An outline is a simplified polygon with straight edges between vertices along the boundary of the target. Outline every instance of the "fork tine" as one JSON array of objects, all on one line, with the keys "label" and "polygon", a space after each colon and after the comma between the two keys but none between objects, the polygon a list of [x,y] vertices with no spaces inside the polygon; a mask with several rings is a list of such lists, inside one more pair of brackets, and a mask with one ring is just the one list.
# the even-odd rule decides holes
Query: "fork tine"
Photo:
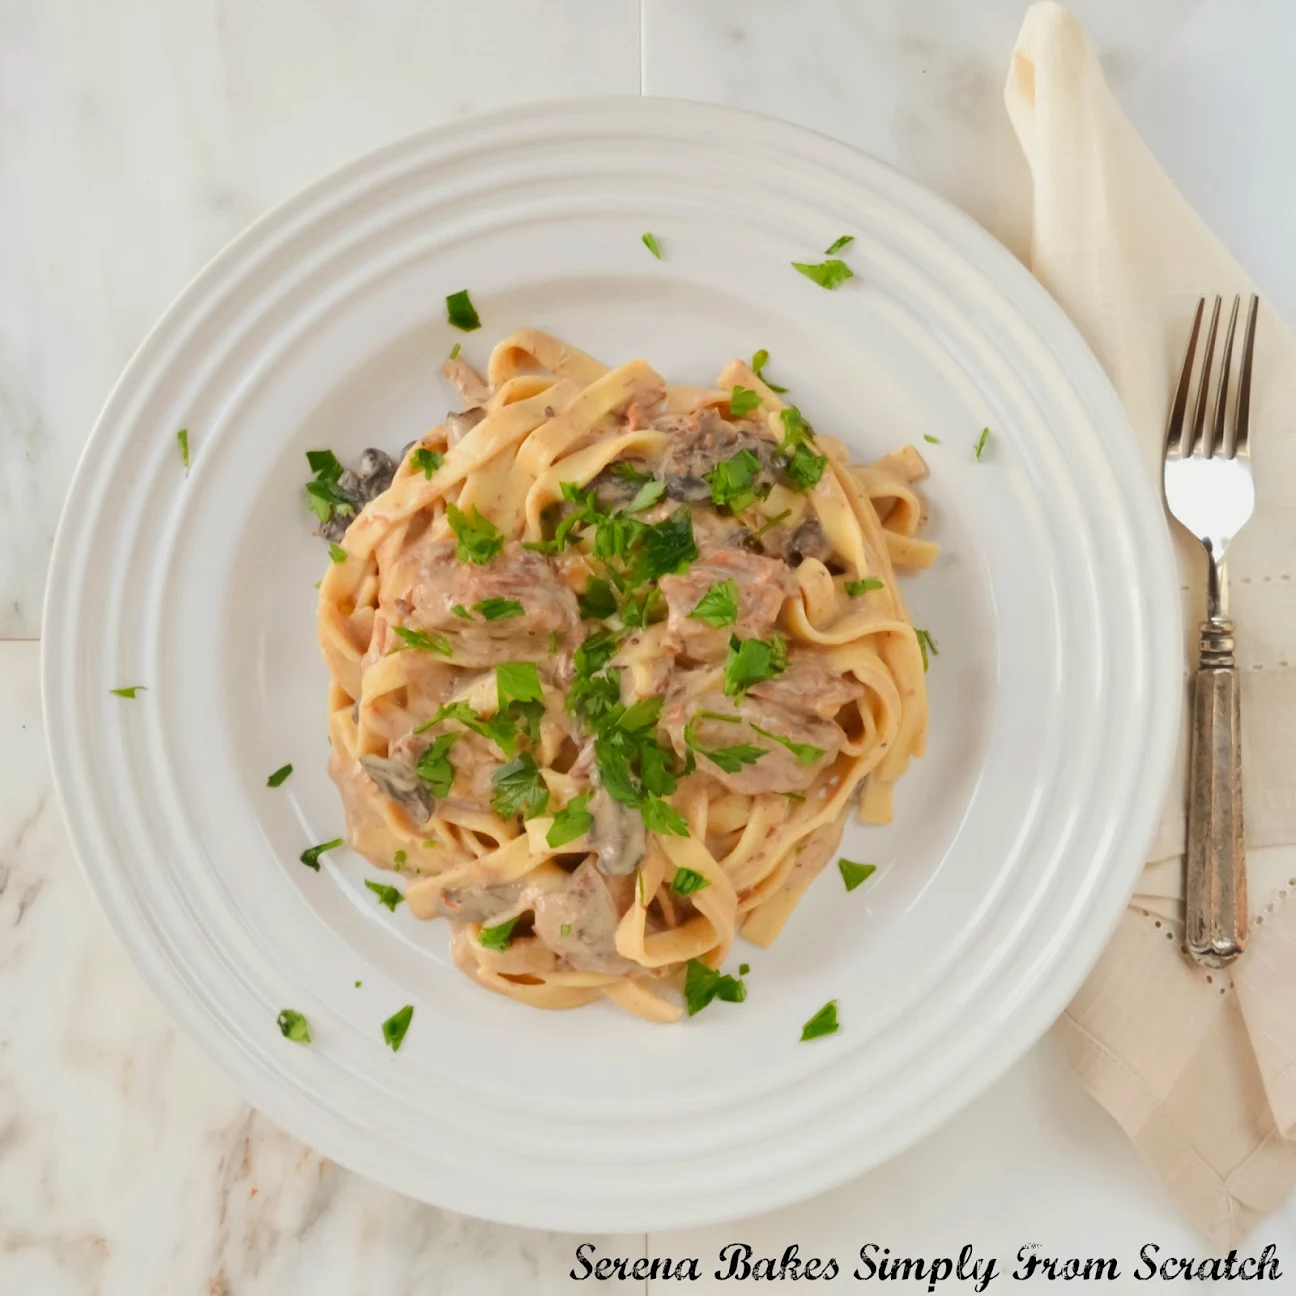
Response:
[{"label": "fork tine", "polygon": [[1231,366],[1231,357],[1241,296],[1235,296],[1226,333],[1212,423],[1210,455],[1218,452],[1222,457],[1232,457],[1232,450],[1226,440],[1226,406]]},{"label": "fork tine", "polygon": [[1199,301],[1168,420],[1163,456],[1168,458],[1178,442],[1181,454],[1185,412],[1187,408],[1195,351],[1206,299],[1202,297]]},{"label": "fork tine", "polygon": [[1249,452],[1249,417],[1254,343],[1258,306],[1258,296],[1252,293],[1244,335],[1235,419],[1234,453],[1247,458]]},{"label": "fork tine", "polygon": [[1207,334],[1190,434],[1186,439],[1185,453],[1200,454],[1210,458],[1211,446],[1204,444],[1204,428],[1214,350],[1222,298],[1216,294]]}]

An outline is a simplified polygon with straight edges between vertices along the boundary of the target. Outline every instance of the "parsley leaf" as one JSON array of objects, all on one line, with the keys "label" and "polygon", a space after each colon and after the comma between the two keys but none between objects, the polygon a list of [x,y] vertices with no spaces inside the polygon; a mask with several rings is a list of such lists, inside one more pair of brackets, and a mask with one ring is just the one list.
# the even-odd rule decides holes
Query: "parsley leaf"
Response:
[{"label": "parsley leaf", "polygon": [[455,733],[439,735],[419,758],[415,771],[421,779],[428,783],[435,798],[442,799],[448,796],[455,776],[455,770],[448,754],[459,735]]},{"label": "parsley leaf", "polygon": [[779,448],[788,458],[786,473],[796,486],[803,490],[810,489],[819,482],[827,463],[826,457],[818,455],[810,448],[815,436],[813,430],[796,406],[788,406],[779,413],[784,429],[784,438]]},{"label": "parsley leaf", "polygon": [[755,375],[762,380],[769,389],[777,393],[783,394],[788,390],[786,387],[777,385],[763,375],[763,370],[769,359],[768,350],[760,349],[753,354],[751,361],[751,367]]},{"label": "parsley leaf", "polygon": [[523,616],[525,611],[520,601],[500,598],[488,598],[473,605],[473,610],[479,613],[487,621],[505,620]]},{"label": "parsley leaf", "polygon": [[433,652],[449,657],[453,651],[447,637],[442,634],[431,634],[401,626],[391,625],[391,630],[406,646],[415,650]]},{"label": "parsley leaf", "polygon": [[357,500],[338,484],[343,472],[343,467],[331,450],[306,452],[309,466],[315,476],[314,480],[305,484],[309,505],[322,526],[327,523],[335,516],[350,517],[357,512]]},{"label": "parsley leaf", "polygon": [[781,636],[775,635],[769,640],[751,639],[743,640],[731,635],[724,670],[724,692],[726,696],[742,696],[751,685],[770,679],[784,671],[787,665],[787,644]]},{"label": "parsley leaf", "polygon": [[293,772],[293,768],[292,764],[286,764],[278,769],[267,778],[267,787],[274,788],[279,788]]},{"label": "parsley leaf", "polygon": [[472,614],[461,604],[456,604],[451,607],[452,614],[461,619],[469,621],[473,620]]},{"label": "parsley leaf", "polygon": [[723,771],[730,774],[738,774],[743,766],[754,764],[767,753],[767,749],[744,743],[721,748],[711,749],[701,746],[695,738],[694,730],[699,721],[705,718],[721,720],[727,723],[740,723],[737,718],[709,712],[699,712],[692,717],[685,726],[684,735],[686,746],[713,762]]},{"label": "parsley leaf", "polygon": [[845,581],[845,592],[851,597],[857,597],[870,591],[883,589],[883,583],[881,579],[876,577],[868,577],[855,581]]},{"label": "parsley leaf", "polygon": [[641,483],[653,480],[652,475],[644,471],[634,463],[629,461],[616,461],[609,465],[609,469],[613,476],[620,480]]},{"label": "parsley leaf", "polygon": [[345,563],[348,559],[348,554],[345,548],[331,541],[329,547],[330,558],[334,564],[340,564]]},{"label": "parsley leaf", "polygon": [[448,359],[452,361],[458,358],[461,351],[461,343],[456,342],[450,351]]},{"label": "parsley leaf", "polygon": [[835,240],[825,251],[828,256],[839,251],[855,240],[853,235],[842,235]]},{"label": "parsley leaf", "polygon": [[730,416],[735,419],[745,417],[760,407],[762,399],[758,392],[736,385],[732,388],[730,403]]},{"label": "parsley leaf", "polygon": [[688,619],[697,619],[715,629],[736,624],[738,612],[738,589],[735,581],[731,578],[711,585],[690,614]]},{"label": "parsley leaf", "polygon": [[703,478],[710,484],[712,502],[718,507],[727,506],[736,514],[749,507],[759,499],[768,494],[768,489],[757,488],[755,484],[762,467],[760,461],[750,450],[741,449],[732,457],[719,463]]},{"label": "parsley leaf", "polygon": [[711,885],[709,880],[694,870],[683,867],[677,867],[671,886],[673,891],[682,896],[688,896]]},{"label": "parsley leaf", "polygon": [[548,789],[534,759],[528,751],[495,770],[491,779],[493,789],[491,803],[496,812],[506,819],[521,813],[524,820],[543,814],[548,804]]},{"label": "parsley leaf", "polygon": [[924,440],[929,443],[936,444],[941,444],[938,438],[929,434],[924,434]]},{"label": "parsley leaf", "polygon": [[566,937],[570,935],[572,929],[570,923],[563,923],[560,927],[560,937]]},{"label": "parsley leaf", "polygon": [[790,508],[782,511],[766,521],[759,529],[752,534],[752,540],[758,539],[768,531],[788,518],[791,514],[792,510]]},{"label": "parsley leaf", "polygon": [[975,456],[977,461],[980,462],[990,434],[990,429],[986,426],[982,431],[980,436],[975,446]]},{"label": "parsley leaf", "polygon": [[502,712],[514,701],[526,703],[542,701],[543,693],[536,663],[529,662],[506,662],[496,664],[494,668],[497,689],[498,707]]},{"label": "parsley leaf", "polygon": [[395,887],[366,879],[365,884],[368,889],[375,893],[380,904],[388,908],[391,913],[395,911],[396,906],[404,900],[403,894]]},{"label": "parsley leaf", "polygon": [[823,288],[831,290],[853,277],[853,271],[842,261],[834,257],[821,263],[791,263],[793,268]]},{"label": "parsley leaf", "polygon": [[924,629],[915,629],[915,634],[921,651],[924,673],[928,671],[929,661],[929,655],[939,655],[939,651],[935,642],[928,631]]},{"label": "parsley leaf", "polygon": [[658,501],[665,492],[665,483],[651,479],[642,484],[634,497],[626,507],[625,511],[632,514],[642,511]]},{"label": "parsley leaf", "polygon": [[742,1003],[746,997],[745,985],[743,981],[721,973],[696,959],[690,959],[687,966],[684,990],[687,1012],[690,1017],[701,1011],[717,998],[727,1002]]},{"label": "parsley leaf", "polygon": [[800,1038],[803,1042],[834,1033],[839,1029],[837,1017],[837,1000],[831,1000],[804,1024]]},{"label": "parsley leaf", "polygon": [[643,550],[634,568],[633,576],[636,583],[655,580],[665,575],[684,571],[699,557],[693,533],[691,511],[686,505],[682,505],[666,519],[644,530],[642,537]]},{"label": "parsley leaf", "polygon": [[556,849],[585,835],[593,824],[593,817],[586,808],[590,796],[589,792],[583,792],[572,799],[556,815],[546,837],[549,846]]},{"label": "parsley leaf", "polygon": [[316,871],[320,870],[319,858],[321,854],[343,846],[343,839],[334,839],[334,840],[313,846],[302,852],[299,858],[301,863]]},{"label": "parsley leaf", "polygon": [[382,1023],[381,1029],[384,1042],[395,1052],[399,1051],[413,1016],[414,1009],[412,1005],[406,1005]]},{"label": "parsley leaf", "polygon": [[282,1035],[296,1043],[312,1043],[307,1020],[303,1014],[291,1009],[284,1009],[278,1014],[277,1023]]},{"label": "parsley leaf", "polygon": [[396,867],[396,871],[400,871],[403,866],[407,861],[407,852],[403,850],[397,850],[393,856],[393,860]]},{"label": "parsley leaf", "polygon": [[603,620],[615,615],[618,607],[616,598],[609,583],[599,578],[590,576],[587,581],[584,593],[576,597],[581,618],[587,620]]},{"label": "parsley leaf", "polygon": [[746,963],[741,963],[739,966],[739,976],[747,976],[750,972],[750,965]]},{"label": "parsley leaf", "polygon": [[501,712],[487,719],[472,709],[467,702],[459,701],[442,705],[430,719],[414,729],[415,734],[422,733],[446,719],[455,719],[471,731],[496,743],[507,758],[512,758],[517,752],[516,726],[513,718]]},{"label": "parsley leaf", "polygon": [[483,947],[498,951],[502,951],[508,948],[511,943],[513,929],[520,918],[520,914],[500,924],[489,927],[482,926],[479,931],[479,942]]},{"label": "parsley leaf", "polygon": [[187,476],[190,466],[190,454],[187,429],[182,429],[177,432],[177,440],[181,455],[183,466]]},{"label": "parsley leaf", "polygon": [[452,503],[448,503],[446,507],[448,522],[458,541],[455,553],[457,561],[485,565],[500,552],[504,543],[503,535],[496,526],[473,506],[471,519]]},{"label": "parsley leaf", "polygon": [[122,687],[109,690],[110,694],[127,699],[134,700],[138,692],[147,690],[147,686],[130,686],[128,687]]},{"label": "parsley leaf", "polygon": [[640,808],[645,828],[662,835],[689,836],[687,824],[683,817],[670,803],[658,796],[648,795],[643,799]]},{"label": "parsley leaf", "polygon": [[754,731],[783,746],[793,753],[800,765],[805,766],[812,765],[826,755],[826,750],[808,743],[798,743],[762,728],[752,723],[751,727]]},{"label": "parsley leaf", "polygon": [[318,481],[337,482],[343,473],[343,466],[331,450],[307,451],[308,465]]},{"label": "parsley leaf", "polygon": [[838,867],[844,882],[847,893],[851,892],[876,871],[876,865],[856,863],[840,857],[838,861]]},{"label": "parsley leaf", "polygon": [[481,327],[481,322],[477,312],[470,299],[468,290],[464,290],[446,296],[448,321],[452,326],[464,331],[475,331]]},{"label": "parsley leaf", "polygon": [[642,234],[642,241],[656,259],[661,260],[662,255],[659,243],[655,235],[650,232]]},{"label": "parsley leaf", "polygon": [[420,446],[411,453],[411,466],[416,471],[423,471],[426,479],[430,479],[444,462],[444,454]]}]

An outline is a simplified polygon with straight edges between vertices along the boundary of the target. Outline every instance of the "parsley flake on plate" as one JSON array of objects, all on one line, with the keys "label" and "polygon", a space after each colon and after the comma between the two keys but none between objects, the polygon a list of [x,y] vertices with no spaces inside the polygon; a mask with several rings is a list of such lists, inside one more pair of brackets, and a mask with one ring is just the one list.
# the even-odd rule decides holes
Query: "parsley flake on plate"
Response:
[{"label": "parsley flake on plate", "polygon": [[138,692],[147,691],[147,686],[138,685],[132,686],[116,688],[109,690],[110,694],[127,699],[134,700]]},{"label": "parsley flake on plate", "polygon": [[983,452],[986,447],[990,433],[990,429],[986,426],[982,431],[974,449],[975,457],[979,463],[982,459]]},{"label": "parsley flake on plate", "polygon": [[713,628],[722,628],[736,624],[738,612],[738,589],[735,579],[729,578],[711,585],[688,616],[703,622]]},{"label": "parsley flake on plate", "polygon": [[688,1016],[692,1016],[701,1011],[717,998],[727,1002],[740,1003],[746,999],[745,983],[741,980],[721,973],[696,959],[690,959],[687,965],[684,993]]},{"label": "parsley flake on plate", "polygon": [[291,1009],[284,1009],[278,1014],[277,1023],[282,1035],[296,1043],[308,1043],[312,1042],[307,1019],[300,1013]]},{"label": "parsley flake on plate", "polygon": [[316,871],[320,870],[319,857],[324,853],[343,846],[344,840],[340,838],[310,847],[301,853],[299,862]]},{"label": "parsley flake on plate", "polygon": [[846,593],[853,598],[868,592],[882,589],[884,587],[881,579],[876,577],[866,577],[859,580],[845,582]]},{"label": "parsley flake on plate", "polygon": [[463,331],[475,331],[481,327],[481,321],[471,300],[467,289],[446,296],[448,321],[452,326]]},{"label": "parsley flake on plate", "polygon": [[876,871],[876,865],[856,863],[840,857],[838,867],[844,882],[847,893],[851,892]]},{"label": "parsley flake on plate", "polygon": [[742,696],[748,688],[782,673],[787,668],[787,643],[780,635],[773,635],[770,640],[752,639],[741,640],[736,636],[731,636],[724,668],[724,692],[726,696]]},{"label": "parsley flake on plate", "polygon": [[688,896],[711,885],[709,880],[697,871],[683,867],[678,867],[671,883],[671,889],[676,893],[682,896]]},{"label": "parsley flake on plate", "polygon": [[760,378],[771,391],[781,394],[786,393],[787,388],[776,384],[764,376],[763,370],[769,359],[769,354],[767,350],[761,349],[754,353],[751,359],[751,368],[755,375]]},{"label": "parsley flake on plate", "polygon": [[415,650],[432,652],[448,657],[452,655],[452,648],[446,636],[442,634],[431,634],[401,626],[391,625],[391,630],[407,647]]},{"label": "parsley flake on plate", "polygon": [[835,1033],[839,1028],[837,1017],[837,1000],[831,1000],[804,1024],[800,1038],[802,1042]]},{"label": "parsley flake on plate", "polygon": [[643,234],[641,240],[656,259],[661,260],[662,254],[659,243],[655,235],[651,231]]},{"label": "parsley flake on plate", "polygon": [[450,351],[448,359],[452,361],[458,358],[461,351],[461,343],[456,342]]},{"label": "parsley flake on plate", "polygon": [[399,1051],[407,1032],[412,1019],[414,1009],[412,1005],[406,1005],[382,1023],[381,1029],[384,1042],[395,1052]]},{"label": "parsley flake on plate", "polygon": [[471,519],[452,503],[448,503],[446,508],[449,524],[457,539],[455,554],[457,561],[485,565],[503,549],[504,537],[497,527],[473,506]]},{"label": "parsley flake on plate", "polygon": [[266,786],[270,788],[277,788],[281,786],[293,772],[293,765],[290,763],[279,768],[268,777]]},{"label": "parsley flake on plate", "polygon": [[566,804],[555,817],[546,837],[549,847],[556,849],[586,835],[593,822],[593,817],[586,808],[590,797],[590,792],[582,792]]},{"label": "parsley flake on plate", "polygon": [[508,948],[511,943],[513,929],[518,921],[520,916],[516,916],[498,925],[489,927],[481,927],[479,931],[479,942],[483,947],[498,951],[502,951]]},{"label": "parsley flake on plate", "polygon": [[854,241],[855,236],[849,235],[841,235],[825,250],[826,255],[831,255],[839,251]]},{"label": "parsley flake on plate", "polygon": [[416,471],[422,471],[426,479],[430,479],[444,462],[444,455],[439,452],[430,450],[425,447],[420,446],[412,452],[410,459],[412,468]]},{"label": "parsley flake on plate", "polygon": [[739,967],[739,976],[747,976],[750,972],[750,965],[746,963],[741,963]]},{"label": "parsley flake on plate", "polygon": [[379,903],[394,912],[397,905],[405,899],[403,895],[396,887],[366,879],[365,884],[366,888],[374,892],[378,899]]},{"label": "parsley flake on plate", "polygon": [[523,616],[525,611],[520,601],[495,597],[483,600],[473,605],[473,610],[479,613],[487,621],[507,620]]},{"label": "parsley flake on plate", "polygon": [[352,517],[357,511],[358,501],[338,484],[344,471],[342,465],[331,450],[305,452],[309,466],[315,478],[305,484],[309,506],[322,526],[335,517]]},{"label": "parsley flake on plate", "polygon": [[820,263],[791,263],[793,268],[823,288],[831,290],[853,277],[853,272],[846,263],[835,257]]},{"label": "parsley flake on plate", "polygon": [[938,438],[930,434],[924,434],[924,441],[934,444],[941,444]]},{"label": "parsley flake on plate", "polygon": [[188,435],[187,429],[182,429],[177,432],[177,440],[181,455],[183,467],[187,476],[190,466],[190,453]]}]

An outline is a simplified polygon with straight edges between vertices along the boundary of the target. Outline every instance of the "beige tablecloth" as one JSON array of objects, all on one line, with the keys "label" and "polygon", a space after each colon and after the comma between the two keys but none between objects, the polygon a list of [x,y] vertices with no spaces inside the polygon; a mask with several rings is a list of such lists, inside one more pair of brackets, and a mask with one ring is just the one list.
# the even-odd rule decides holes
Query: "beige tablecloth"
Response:
[{"label": "beige tablecloth", "polygon": [[[1296,714],[1296,344],[1263,302],[1257,332],[1251,439],[1258,495],[1255,516],[1229,553],[1242,678],[1244,789],[1253,929],[1250,949],[1230,973],[1199,970],[1183,953],[1182,893],[1185,739],[1181,731],[1179,769],[1141,882],[1104,956],[1057,1026],[1075,1070],[1089,1091],[1110,1111],[1192,1217],[1220,1246],[1231,1246],[1296,1187],[1296,899]],[[1169,399],[1199,296],[1252,291],[1244,273],[1170,182],[1116,105],[1078,21],[1055,3],[1030,8],[1015,49],[1004,96],[1034,179],[1032,270],[1068,313],[1106,368],[1129,413],[1150,473],[1157,473]],[[1181,534],[1179,548],[1188,638],[1184,682],[1203,609],[1203,557]]]}]

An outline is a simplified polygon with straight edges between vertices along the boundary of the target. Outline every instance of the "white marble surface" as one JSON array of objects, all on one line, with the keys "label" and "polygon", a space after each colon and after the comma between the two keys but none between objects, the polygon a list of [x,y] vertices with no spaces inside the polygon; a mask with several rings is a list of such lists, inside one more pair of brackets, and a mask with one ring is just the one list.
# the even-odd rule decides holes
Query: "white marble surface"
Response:
[{"label": "white marble surface", "polygon": [[[415,0],[361,6],[341,0],[32,0],[0,7],[0,387],[0,641],[36,637],[45,566],[66,479],[117,372],[167,302],[219,246],[272,203],[338,163],[410,130],[515,101],[590,93],[666,93],[739,104],[802,122],[871,150],[961,204],[1021,255],[1027,250],[1028,180],[1000,105],[1000,85],[1024,3],[1005,0]],[[328,1164],[250,1112],[153,1002],[95,911],[69,852],[45,764],[37,701],[37,645],[0,642],[0,1201],[0,1293],[249,1296],[566,1291],[575,1239],[487,1225],[414,1204]],[[845,1256],[870,1237],[920,1255],[968,1242],[1001,1259],[1033,1240],[1060,1254],[1135,1256],[1141,1243],[1205,1251],[1107,1118],[1082,1095],[1045,1044],[946,1128],[891,1165],[813,1203],[755,1221],[689,1235],[599,1239],[600,1253],[710,1256],[729,1239]],[[1296,6],[1285,0],[1075,0],[1127,109],[1179,183],[1289,316],[1296,319],[1296,258],[1284,234],[1296,225],[1296,178],[1289,125],[1296,113]],[[1296,1201],[1255,1236],[1282,1242],[1296,1274]],[[598,1288],[642,1292],[643,1282]]]}]

